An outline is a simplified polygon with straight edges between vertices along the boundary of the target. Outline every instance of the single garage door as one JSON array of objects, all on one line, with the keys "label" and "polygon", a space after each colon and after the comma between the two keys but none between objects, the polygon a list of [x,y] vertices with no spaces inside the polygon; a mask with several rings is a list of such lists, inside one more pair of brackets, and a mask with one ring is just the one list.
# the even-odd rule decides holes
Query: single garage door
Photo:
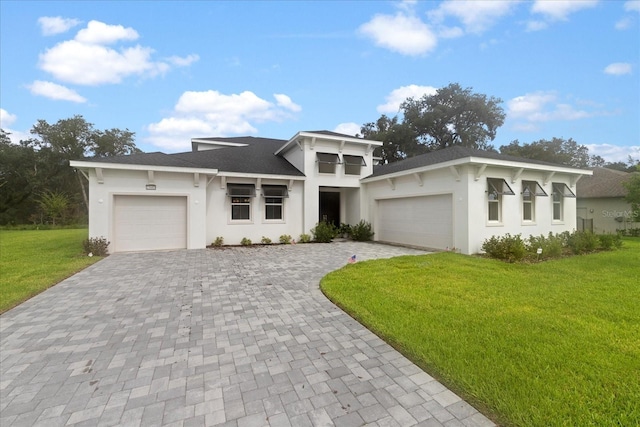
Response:
[{"label": "single garage door", "polygon": [[428,248],[444,249],[453,247],[453,227],[452,194],[442,195],[413,197],[378,200],[378,214],[377,239],[382,241]]},{"label": "single garage door", "polygon": [[186,248],[187,244],[187,198],[171,196],[129,196],[119,195],[114,198],[114,252],[175,249]]}]

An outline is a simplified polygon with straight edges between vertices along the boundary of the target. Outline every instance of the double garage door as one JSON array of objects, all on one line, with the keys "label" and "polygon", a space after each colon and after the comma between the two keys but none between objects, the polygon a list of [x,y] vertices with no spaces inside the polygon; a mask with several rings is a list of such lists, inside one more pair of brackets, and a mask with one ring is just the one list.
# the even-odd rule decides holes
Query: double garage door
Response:
[{"label": "double garage door", "polygon": [[178,249],[187,248],[187,198],[175,196],[139,196],[117,195],[114,199],[113,246],[115,252]]},{"label": "double garage door", "polygon": [[453,247],[453,217],[452,194],[413,197],[379,200],[377,217],[378,221],[377,232],[377,240],[393,243],[436,249],[445,249]]}]

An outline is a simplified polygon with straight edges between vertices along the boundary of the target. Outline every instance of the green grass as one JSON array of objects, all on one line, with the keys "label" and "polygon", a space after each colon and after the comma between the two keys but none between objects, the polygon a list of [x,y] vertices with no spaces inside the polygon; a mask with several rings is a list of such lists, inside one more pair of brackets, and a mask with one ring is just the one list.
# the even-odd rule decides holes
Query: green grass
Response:
[{"label": "green grass", "polygon": [[349,265],[324,277],[320,287],[328,297],[424,369],[500,424],[519,426],[628,426],[640,424],[640,239],[625,239],[624,247],[619,250],[532,264],[510,264],[484,258],[448,253],[370,261]]},{"label": "green grass", "polygon": [[99,260],[99,257],[88,257],[82,254],[82,241],[88,237],[87,229],[60,229],[58,230],[38,230],[20,231],[0,230],[0,313],[4,312],[90,265]]}]

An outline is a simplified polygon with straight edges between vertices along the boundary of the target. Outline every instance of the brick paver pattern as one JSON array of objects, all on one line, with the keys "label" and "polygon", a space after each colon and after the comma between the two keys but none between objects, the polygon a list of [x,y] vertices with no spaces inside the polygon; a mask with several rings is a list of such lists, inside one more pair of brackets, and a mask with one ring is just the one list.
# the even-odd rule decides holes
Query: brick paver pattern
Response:
[{"label": "brick paver pattern", "polygon": [[355,253],[358,261],[424,253],[416,250],[370,243],[338,242],[318,244],[114,254],[0,316],[0,426],[161,426],[189,426],[218,425],[242,427],[261,426],[493,426],[492,422],[326,299],[319,289],[320,277],[347,264],[348,258]]}]

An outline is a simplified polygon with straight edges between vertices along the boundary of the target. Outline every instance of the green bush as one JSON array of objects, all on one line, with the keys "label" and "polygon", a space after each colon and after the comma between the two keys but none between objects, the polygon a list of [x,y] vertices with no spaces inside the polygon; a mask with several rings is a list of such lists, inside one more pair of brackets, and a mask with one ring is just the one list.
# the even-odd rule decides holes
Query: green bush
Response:
[{"label": "green bush", "polygon": [[588,231],[576,231],[570,235],[567,241],[567,245],[570,249],[572,253],[576,255],[594,251],[599,248],[600,242],[598,236]]},{"label": "green bush", "polygon": [[524,257],[526,253],[526,248],[520,234],[512,236],[508,233],[501,237],[493,236],[489,239],[485,240],[482,246],[482,249],[489,257],[503,260],[509,262],[521,261]]},{"label": "green bush", "polygon": [[85,254],[89,256],[108,256],[108,247],[110,243],[107,239],[103,237],[97,238],[88,238],[83,241],[83,249]]},{"label": "green bush", "polygon": [[220,247],[223,246],[224,242],[224,238],[220,236],[217,236],[212,244],[212,246],[216,247]]},{"label": "green bush", "polygon": [[332,241],[336,234],[336,229],[334,225],[327,222],[323,221],[316,224],[316,227],[311,230],[312,235],[315,242],[324,243],[328,243]]},{"label": "green bush", "polygon": [[244,237],[243,239],[242,237],[241,244],[243,246],[250,246],[252,245],[252,241],[248,238]]},{"label": "green bush", "polygon": [[351,238],[355,241],[371,241],[374,234],[371,224],[363,220],[362,219],[359,223],[351,227]]},{"label": "green bush", "polygon": [[352,228],[349,224],[341,223],[339,227],[337,228],[336,233],[337,231],[337,236],[341,236],[342,237],[347,238],[351,237]]},{"label": "green bush", "polygon": [[263,244],[264,244],[268,245],[272,243],[272,240],[270,238],[263,236],[262,235],[261,242]]},{"label": "green bush", "polygon": [[622,239],[621,235],[616,233],[617,234],[603,234],[598,236],[600,243],[600,249],[606,250],[619,249],[622,245]]},{"label": "green bush", "polygon": [[[531,236],[525,241],[527,250],[530,256],[536,259],[544,259],[557,258],[563,255],[564,239],[561,235],[554,235],[550,232],[547,238],[543,235],[537,236]],[[542,248],[542,252],[539,256],[537,250]]]},{"label": "green bush", "polygon": [[301,243],[309,243],[313,240],[312,239],[311,235],[302,233],[300,236],[298,242]]},{"label": "green bush", "polygon": [[290,235],[284,234],[279,237],[279,242],[282,244],[290,244],[292,240],[292,236]]}]

